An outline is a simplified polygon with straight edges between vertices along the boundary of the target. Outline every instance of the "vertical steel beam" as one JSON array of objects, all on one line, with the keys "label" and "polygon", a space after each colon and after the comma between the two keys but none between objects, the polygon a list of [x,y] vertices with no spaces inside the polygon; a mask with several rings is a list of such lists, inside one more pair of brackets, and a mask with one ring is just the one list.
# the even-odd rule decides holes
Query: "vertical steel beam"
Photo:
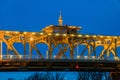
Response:
[{"label": "vertical steel beam", "polygon": [[[26,57],[26,38],[24,38],[23,44],[24,48],[23,46],[24,50],[24,60]],[[24,37],[25,37],[25,36],[24,35]]]},{"label": "vertical steel beam", "polygon": [[73,59],[74,59],[74,42],[72,37],[72,40],[70,44],[70,58]]},{"label": "vertical steel beam", "polygon": [[48,52],[48,59],[52,59],[52,44],[49,44],[48,49],[49,49]]},{"label": "vertical steel beam", "polygon": [[32,49],[33,47],[35,51],[36,49],[36,51],[41,58],[42,59],[44,59],[43,55],[41,53],[37,47],[35,46],[36,45],[31,42],[30,44],[32,47]]},{"label": "vertical steel beam", "polygon": [[6,48],[6,59],[9,59],[9,49],[7,45]]},{"label": "vertical steel beam", "polygon": [[115,57],[117,57],[117,39],[115,39],[114,43],[115,41]]},{"label": "vertical steel beam", "polygon": [[53,51],[52,44],[52,40],[53,40],[51,36],[48,38],[48,59],[52,59],[52,55],[53,57],[52,52]]},{"label": "vertical steel beam", "polygon": [[93,51],[95,58],[96,56],[96,44],[94,40],[93,41]]},{"label": "vertical steel beam", "polygon": [[32,47],[29,43],[29,56],[31,60],[32,57]]},{"label": "vertical steel beam", "polygon": [[91,46],[90,45],[86,48],[88,48],[88,59],[90,59],[91,51]]}]

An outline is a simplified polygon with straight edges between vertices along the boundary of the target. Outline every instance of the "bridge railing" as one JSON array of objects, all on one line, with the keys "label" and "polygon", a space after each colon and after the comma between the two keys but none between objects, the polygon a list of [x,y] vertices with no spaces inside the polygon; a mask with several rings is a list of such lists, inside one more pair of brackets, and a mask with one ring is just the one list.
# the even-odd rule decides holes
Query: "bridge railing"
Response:
[{"label": "bridge railing", "polygon": [[[20,56],[14,55],[2,55],[1,57],[0,55],[0,60],[40,60],[41,58],[40,57],[36,55],[32,55],[32,57],[31,57],[28,55],[24,56],[26,55],[18,55]],[[85,56],[77,56],[75,57],[74,58],[74,59],[79,60],[118,60],[116,61],[120,60],[118,57],[112,58],[99,58],[99,59],[95,56],[89,56],[91,57]],[[70,58],[68,58],[66,59],[70,60]],[[55,57],[51,58],[54,59],[55,59]],[[61,59],[65,59],[66,58],[61,58]],[[48,59],[50,58],[46,58],[46,60]]]}]

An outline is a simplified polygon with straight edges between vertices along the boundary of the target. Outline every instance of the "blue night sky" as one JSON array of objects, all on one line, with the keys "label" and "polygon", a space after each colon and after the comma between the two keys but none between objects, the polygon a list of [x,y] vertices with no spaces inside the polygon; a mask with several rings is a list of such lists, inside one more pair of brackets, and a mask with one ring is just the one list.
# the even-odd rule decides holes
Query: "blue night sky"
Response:
[{"label": "blue night sky", "polygon": [[[46,26],[52,24],[56,25],[58,24],[58,20],[60,9],[62,12],[63,20],[64,24],[71,25],[82,26],[82,33],[96,34],[115,35],[120,35],[120,0],[0,0],[0,29],[4,30],[8,30],[27,31],[39,31]],[[16,77],[16,80],[18,80],[31,74],[32,73],[27,72],[21,73],[23,72],[18,73],[12,72],[11,73],[7,72],[6,73],[0,72],[0,80],[6,80],[8,77],[13,76],[11,77]],[[68,75],[72,75],[71,73]]]}]

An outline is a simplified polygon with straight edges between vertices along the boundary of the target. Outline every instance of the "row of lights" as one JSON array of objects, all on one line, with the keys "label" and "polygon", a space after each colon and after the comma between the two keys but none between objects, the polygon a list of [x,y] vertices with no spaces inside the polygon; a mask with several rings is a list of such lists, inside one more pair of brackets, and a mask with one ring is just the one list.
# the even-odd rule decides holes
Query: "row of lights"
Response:
[{"label": "row of lights", "polygon": [[[84,57],[78,56],[77,55],[77,59],[89,59],[88,56],[82,56]],[[92,60],[97,59],[96,56],[91,56],[90,60],[91,59],[94,59]],[[118,57],[114,57],[115,60],[120,60]]]},{"label": "row of lights", "polygon": [[[108,36],[96,35],[85,35],[77,34],[79,35],[71,34],[69,35],[73,37],[75,36],[82,37],[95,37],[93,38],[99,37],[101,38],[105,37],[110,38],[120,38],[119,36]],[[67,36],[69,34],[63,34],[55,33],[57,34],[53,34],[56,36]],[[13,31],[6,31],[6,33],[11,33]],[[37,33],[35,32],[30,33],[33,35],[34,35]],[[52,34],[53,33],[48,33],[49,36],[53,35]],[[23,32],[23,34],[27,34],[29,32]],[[21,32],[16,31],[15,33],[17,34]],[[41,32],[41,33],[38,34],[43,35],[45,34]]]},{"label": "row of lights", "polygon": [[[32,37],[31,36],[30,41],[33,41],[35,39]],[[59,34],[56,34],[56,36],[59,36]],[[67,36],[65,34],[62,36]],[[81,37],[80,34],[79,36]]]},{"label": "row of lights", "polygon": [[[24,55],[18,55],[20,56],[14,55],[1,55],[0,58],[9,57],[9,59],[11,59],[15,57],[17,58],[18,56],[20,60],[23,56],[24,58]],[[85,60],[89,59],[88,57],[89,56],[82,56],[84,57],[78,56],[77,55],[77,59],[85,59]],[[96,56],[92,56],[90,59],[93,59],[93,60],[97,59]],[[116,60],[119,60],[119,58],[117,57],[113,58]],[[54,55],[53,57],[55,60],[56,56],[56,55]]]},{"label": "row of lights", "polygon": [[[94,38],[98,37],[103,38],[103,37],[112,38],[120,38],[119,36],[108,36],[96,35],[85,35],[77,34],[79,35],[71,34],[69,35],[73,37],[75,36],[82,37],[94,37]],[[57,33],[53,35],[57,36],[67,36],[69,34],[63,34],[62,34]],[[51,33],[47,34],[51,36],[52,34]],[[42,35],[45,33],[40,33]]]},{"label": "row of lights", "polygon": [[[9,34],[10,33],[16,33],[17,34],[21,32],[17,31],[13,32],[15,31],[6,31],[5,33]],[[34,35],[35,34],[37,33],[35,32],[23,32],[23,34],[25,34],[30,33]]]},{"label": "row of lights", "polygon": [[[81,59],[80,58],[84,59],[88,59],[88,56],[82,56],[84,57],[78,56],[77,55],[77,59]],[[93,56],[90,58],[95,59],[96,59],[96,56]]]}]

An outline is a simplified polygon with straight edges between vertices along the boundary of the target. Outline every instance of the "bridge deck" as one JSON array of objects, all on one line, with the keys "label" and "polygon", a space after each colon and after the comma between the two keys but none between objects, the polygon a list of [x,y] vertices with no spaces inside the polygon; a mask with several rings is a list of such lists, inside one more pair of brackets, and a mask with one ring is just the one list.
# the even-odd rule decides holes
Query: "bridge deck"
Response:
[{"label": "bridge deck", "polygon": [[35,60],[27,60],[21,59],[23,60],[4,60],[0,61],[0,69],[1,73],[3,71],[98,71],[105,72],[103,71],[114,72],[112,71],[116,72],[120,71],[120,61],[101,60],[64,60],[66,59],[62,60],[56,60],[52,59],[42,60],[38,59],[38,60],[33,59]]}]

